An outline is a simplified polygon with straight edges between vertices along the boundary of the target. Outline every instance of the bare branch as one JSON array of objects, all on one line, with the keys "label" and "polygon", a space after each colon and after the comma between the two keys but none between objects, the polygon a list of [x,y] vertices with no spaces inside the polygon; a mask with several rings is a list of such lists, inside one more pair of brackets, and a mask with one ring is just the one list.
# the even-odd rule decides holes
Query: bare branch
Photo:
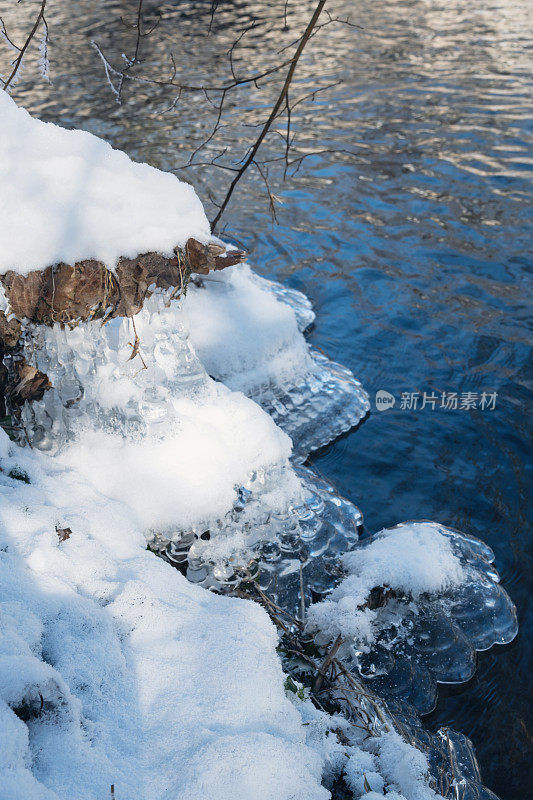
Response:
[{"label": "bare branch", "polygon": [[21,48],[16,45],[12,40],[8,34],[6,26],[4,21],[2,17],[0,16],[1,33],[10,46],[15,50],[19,52],[21,51]]},{"label": "bare branch", "polygon": [[295,52],[291,60],[289,69],[281,91],[275,104],[269,116],[249,154],[230,185],[228,190],[219,210],[212,223],[212,229],[215,229],[233,193],[235,188],[246,170],[255,159],[257,153],[269,129],[282,107],[286,97],[299,60],[304,49],[311,35],[319,17],[327,0],[319,0],[319,1]]},{"label": "bare branch", "polygon": [[21,66],[25,53],[35,34],[41,22],[44,21],[44,16],[47,0],[42,0],[39,12],[32,28],[23,46],[20,50],[19,54],[14,63],[13,69],[6,81],[2,81],[4,90],[7,90],[14,80]]}]

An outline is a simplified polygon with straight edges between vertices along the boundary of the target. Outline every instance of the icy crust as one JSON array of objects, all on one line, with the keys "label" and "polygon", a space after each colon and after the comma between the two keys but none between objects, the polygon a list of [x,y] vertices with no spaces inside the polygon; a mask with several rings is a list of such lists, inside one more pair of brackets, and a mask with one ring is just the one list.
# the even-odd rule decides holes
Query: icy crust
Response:
[{"label": "icy crust", "polygon": [[236,800],[327,800],[329,793],[320,785],[323,765],[319,752],[306,744],[301,716],[284,694],[282,670],[276,654],[277,634],[263,610],[254,603],[216,596],[193,585],[147,549],[134,510],[96,490],[76,472],[44,454],[21,450],[0,431],[0,743],[1,797],[11,800],[100,800],[109,796],[112,783],[117,797],[132,800]]},{"label": "icy crust", "polygon": [[[374,708],[364,701],[358,707],[361,715],[351,721],[341,714],[329,715],[320,710],[306,697],[300,698],[296,696],[294,702],[302,715],[307,731],[307,742],[320,751],[325,763],[324,782],[327,787],[333,789],[333,797],[339,796],[335,790],[335,779],[341,774],[351,797],[366,800],[408,800],[442,800],[442,795],[436,789],[437,783],[431,774],[431,765],[426,753],[415,748],[397,732],[394,718],[375,702]],[[368,714],[364,704],[370,709]]]},{"label": "icy crust", "polygon": [[274,420],[278,426],[288,434],[293,442],[293,456],[296,461],[303,462],[312,451],[324,446],[357,425],[368,413],[370,409],[369,398],[361,383],[356,379],[348,368],[330,360],[322,353],[311,346],[309,352],[314,363],[306,378],[291,386],[278,387],[274,390],[251,395]]},{"label": "icy crust", "polygon": [[[207,531],[197,527],[170,541],[162,533],[155,533],[149,544],[184,573],[192,581],[210,589],[229,590],[254,577],[270,597],[297,616],[302,606],[300,569],[307,588],[303,603],[308,606],[314,595],[331,585],[332,575],[338,573],[336,561],[339,555],[352,548],[358,539],[358,529],[362,522],[361,511],[349,501],[339,496],[331,485],[309,469],[301,467],[294,470],[302,489],[301,499],[277,510],[263,502],[268,495],[268,476],[254,474],[245,486],[240,487],[238,500],[230,512]],[[259,494],[255,485],[260,480],[267,490]],[[261,498],[262,516],[258,514],[257,496]]]},{"label": "icy crust", "polygon": [[0,200],[0,274],[10,270],[23,274],[61,262],[72,264],[85,259],[96,259],[112,269],[120,256],[133,258],[142,253],[156,252],[173,257],[173,247],[183,246],[190,236],[206,243],[210,237],[210,228],[201,203],[191,186],[146,164],[133,162],[125,153],[112,149],[108,143],[85,131],[69,130],[33,118],[0,89],[0,182],[2,189]]},{"label": "icy crust", "polygon": [[350,371],[308,346],[300,329],[308,326],[314,317],[308,303],[302,294],[256,277],[247,265],[207,278],[200,286],[190,285],[184,305],[191,320],[191,339],[196,352],[210,374],[233,389],[241,391],[258,402],[293,441],[294,457],[303,461],[311,451],[324,445],[359,423],[370,409],[368,395]]},{"label": "icy crust", "polygon": [[405,523],[355,544],[351,552],[342,557],[345,576],[326,599],[310,608],[307,619],[309,628],[324,645],[341,635],[344,652],[356,672],[380,695],[412,704],[421,713],[429,713],[436,703],[436,683],[461,683],[470,679],[476,670],[475,653],[497,644],[508,644],[517,634],[517,620],[514,605],[499,584],[499,577],[492,564],[493,552],[481,541],[432,522]]},{"label": "icy crust", "polygon": [[[441,728],[435,733],[431,733],[424,728],[417,715],[404,703],[400,705],[375,698],[380,708],[379,718],[376,725],[379,730],[384,721],[391,726],[404,742],[425,756],[428,766],[428,781],[437,793],[445,798],[465,800],[498,800],[497,796],[483,785],[479,767],[471,741],[464,735],[447,727]],[[363,691],[372,692],[366,683]]]},{"label": "icy crust", "polygon": [[[425,730],[415,715],[399,714],[362,684],[360,694],[356,688],[351,692],[350,707],[345,709],[346,714],[328,715],[319,710],[307,699],[295,702],[301,713],[308,731],[307,738],[310,745],[318,748],[325,761],[324,784],[332,788],[334,779],[340,772],[352,796],[358,800],[432,800],[459,798],[463,800],[498,800],[496,796],[482,784],[479,768],[470,739],[448,728],[439,729],[434,735]],[[331,734],[340,732],[340,737]],[[328,730],[330,735],[323,738]]]}]

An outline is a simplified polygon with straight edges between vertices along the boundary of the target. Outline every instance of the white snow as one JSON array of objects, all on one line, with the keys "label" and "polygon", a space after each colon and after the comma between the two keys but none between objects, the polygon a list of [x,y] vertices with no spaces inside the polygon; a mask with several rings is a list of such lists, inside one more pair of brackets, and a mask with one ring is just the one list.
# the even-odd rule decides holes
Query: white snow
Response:
[{"label": "white snow", "polygon": [[137,163],[96,136],[80,130],[68,130],[34,118],[0,89],[0,274],[10,269],[23,274],[61,262],[72,264],[84,259],[97,259],[113,270],[120,256],[133,257],[141,253],[156,251],[171,256],[175,246],[183,246],[190,236],[206,243],[210,237],[210,228],[201,203],[192,187],[173,176],[142,163]]},{"label": "white snow", "polygon": [[418,522],[403,524],[376,534],[366,547],[360,547],[341,557],[348,575],[332,592],[329,598],[310,607],[308,615],[308,623],[311,630],[319,631],[328,640],[333,640],[339,635],[348,640],[369,646],[373,640],[375,631],[373,627],[378,611],[363,607],[373,587],[386,587],[403,593],[415,600],[426,592],[436,593],[460,584],[464,578],[463,566],[458,556],[454,554],[449,538],[439,532],[435,523]]},{"label": "white snow", "polygon": [[[307,734],[307,743],[320,754],[323,764],[324,784],[330,789],[338,776],[342,775],[347,786],[357,800],[364,797],[370,800],[444,800],[429,786],[429,765],[427,756],[405,741],[401,737],[388,722],[381,724],[379,731],[369,732],[359,725],[352,726],[344,716],[330,715],[316,708],[308,698],[300,699],[293,695],[293,702],[300,712]],[[343,739],[337,735],[339,731]]]},{"label": "white snow", "polygon": [[190,284],[184,302],[184,309],[189,315],[191,341],[207,371],[233,389],[250,395],[257,392],[258,387],[296,383],[310,372],[312,364],[307,343],[299,331],[294,311],[255,281],[249,265],[241,265],[207,276],[203,281],[205,288],[198,288]]},{"label": "white snow", "polygon": [[[0,597],[2,627],[0,638],[0,710],[2,730],[0,799],[11,800],[108,798],[114,782],[117,800],[157,800],[167,796],[182,800],[284,800],[326,800],[328,792],[320,786],[322,761],[306,744],[300,716],[284,695],[282,671],[275,651],[277,636],[265,613],[254,603],[216,596],[187,582],[177,571],[146,550],[145,540],[129,505],[107,497],[87,484],[83,477],[42,453],[21,451],[0,430]],[[29,474],[31,485],[7,476],[14,467]],[[71,537],[60,544],[55,526],[72,528]],[[26,707],[27,725],[9,709]]]},{"label": "white snow", "polygon": [[302,463],[312,450],[320,448],[358,423],[369,411],[369,397],[349,369],[331,361],[322,353],[310,347],[301,331],[315,318],[309,304],[301,293],[281,287],[254,274],[248,265],[241,265],[205,278],[200,286],[190,285],[183,303],[191,319],[191,340],[200,359],[213,377],[258,402],[293,441],[293,459]]},{"label": "white snow", "polygon": [[[94,430],[85,431],[57,457],[59,462],[75,469],[90,483],[107,496],[125,500],[135,514],[138,525],[143,528],[186,530],[192,527],[204,526],[224,516],[231,508],[237,497],[236,488],[247,483],[254,469],[268,469],[285,463],[290,450],[290,443],[268,417],[248,400],[221,387],[208,401],[195,403],[187,398],[175,403],[177,412],[181,412],[180,423],[163,438],[152,437],[124,439],[121,435]],[[289,498],[298,497],[298,482],[287,466],[286,484],[280,488],[278,506],[283,507]]]}]

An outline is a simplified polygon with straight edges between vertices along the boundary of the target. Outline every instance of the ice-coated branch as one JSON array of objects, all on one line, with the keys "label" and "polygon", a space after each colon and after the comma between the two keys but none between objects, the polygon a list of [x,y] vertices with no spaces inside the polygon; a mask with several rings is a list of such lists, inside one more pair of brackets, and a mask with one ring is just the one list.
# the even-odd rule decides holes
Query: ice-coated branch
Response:
[{"label": "ice-coated branch", "polygon": [[[13,64],[13,68],[9,76],[5,81],[1,79],[4,90],[7,90],[14,82],[21,67],[24,56],[42,21],[45,28],[45,53],[46,49],[48,36],[48,30],[45,18],[44,16],[47,0],[42,0],[41,6],[32,28],[23,46],[19,50],[18,55]],[[2,20],[3,33],[7,41],[11,44],[13,44],[8,36]],[[41,54],[42,52],[42,42],[41,44]]]}]

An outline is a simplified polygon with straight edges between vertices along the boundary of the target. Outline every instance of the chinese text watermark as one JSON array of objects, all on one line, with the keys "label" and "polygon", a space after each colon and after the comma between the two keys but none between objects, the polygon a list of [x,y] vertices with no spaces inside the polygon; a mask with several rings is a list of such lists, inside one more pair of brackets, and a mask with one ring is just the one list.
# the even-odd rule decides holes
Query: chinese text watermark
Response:
[{"label": "chinese text watermark", "polygon": [[[498,392],[474,392],[470,391],[464,392],[446,391],[440,392],[430,391],[402,392],[399,398],[398,406],[400,410],[414,411],[428,409],[433,410],[437,409],[446,410],[473,410],[490,411],[496,408]],[[382,411],[390,409],[396,405],[397,399],[393,394],[383,389],[376,392],[375,401],[376,409]]]}]

